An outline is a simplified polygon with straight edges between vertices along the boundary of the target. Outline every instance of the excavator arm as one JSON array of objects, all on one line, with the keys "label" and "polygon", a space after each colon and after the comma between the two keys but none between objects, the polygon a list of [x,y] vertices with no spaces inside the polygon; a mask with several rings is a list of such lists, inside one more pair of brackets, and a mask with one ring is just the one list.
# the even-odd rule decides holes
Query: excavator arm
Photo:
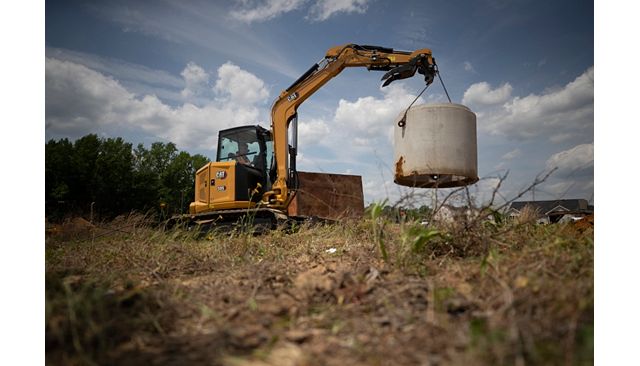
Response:
[{"label": "excavator arm", "polygon": [[[411,52],[401,51],[375,46],[349,44],[329,49],[324,58],[318,63],[313,66],[289,87],[281,93],[274,103],[272,109],[272,128],[276,169],[276,178],[271,191],[264,193],[263,202],[271,207],[283,209],[287,207],[292,196],[289,191],[288,182],[290,177],[288,160],[289,150],[288,134],[289,126],[292,121],[296,124],[297,108],[320,88],[347,67],[365,67],[369,70],[387,71],[382,78],[384,87],[394,81],[411,77],[417,72],[423,75],[427,85],[432,82],[437,72],[437,67],[430,49],[421,49]],[[294,138],[297,138],[297,129],[294,133]],[[294,155],[296,146],[294,142]]]}]

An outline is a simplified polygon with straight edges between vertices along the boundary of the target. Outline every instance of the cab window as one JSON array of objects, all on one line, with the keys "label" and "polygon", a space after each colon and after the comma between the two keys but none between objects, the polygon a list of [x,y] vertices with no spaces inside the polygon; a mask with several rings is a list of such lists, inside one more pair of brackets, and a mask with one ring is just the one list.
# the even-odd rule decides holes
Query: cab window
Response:
[{"label": "cab window", "polygon": [[255,128],[246,128],[242,129],[234,129],[220,132],[220,137],[218,145],[218,152],[217,161],[226,161],[235,160],[243,164],[254,166],[261,169],[258,156],[260,156],[260,146]]}]

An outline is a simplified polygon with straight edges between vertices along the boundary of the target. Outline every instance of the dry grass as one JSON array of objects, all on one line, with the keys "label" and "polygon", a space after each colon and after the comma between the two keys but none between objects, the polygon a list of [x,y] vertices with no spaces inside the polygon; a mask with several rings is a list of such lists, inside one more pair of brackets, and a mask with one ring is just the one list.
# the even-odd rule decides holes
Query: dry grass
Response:
[{"label": "dry grass", "polygon": [[[278,230],[262,236],[212,234],[203,240],[181,231],[163,232],[146,225],[141,217],[129,217],[106,228],[104,224],[76,237],[51,236],[46,243],[46,355],[48,364],[143,364],[286,365],[485,364],[489,365],[536,364],[580,365],[593,364],[593,229],[576,230],[570,225],[539,226],[525,222],[491,223],[461,220],[426,228],[415,223],[393,224],[369,220],[327,226],[303,227],[292,235]],[[380,251],[381,240],[388,255],[383,261]],[[381,235],[373,228],[384,227]]]}]

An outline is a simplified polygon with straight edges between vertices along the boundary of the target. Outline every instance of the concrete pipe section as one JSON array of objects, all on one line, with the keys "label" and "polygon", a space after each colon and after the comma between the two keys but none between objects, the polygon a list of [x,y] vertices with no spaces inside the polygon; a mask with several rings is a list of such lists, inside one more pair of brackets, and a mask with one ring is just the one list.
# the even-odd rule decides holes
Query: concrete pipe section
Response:
[{"label": "concrete pipe section", "polygon": [[477,164],[476,115],[468,108],[462,105],[449,103],[443,104],[416,105],[410,108],[404,117],[404,110],[396,119],[394,127],[395,169],[394,183],[404,186],[426,188],[443,188],[458,187],[472,184],[478,181]]}]

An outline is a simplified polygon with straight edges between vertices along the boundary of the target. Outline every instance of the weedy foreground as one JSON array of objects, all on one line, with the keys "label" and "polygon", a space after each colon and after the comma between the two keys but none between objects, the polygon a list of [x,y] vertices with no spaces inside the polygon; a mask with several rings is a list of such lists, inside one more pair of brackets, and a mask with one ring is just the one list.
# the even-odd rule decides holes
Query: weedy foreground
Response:
[{"label": "weedy foreground", "polygon": [[593,365],[593,227],[573,224],[540,226],[526,222],[448,222],[426,226],[411,222],[396,224],[374,215],[365,220],[332,225],[302,226],[296,232],[274,231],[257,237],[243,232],[197,236],[185,231],[164,231],[151,227],[142,216],[133,215],[100,225],[87,225],[71,232],[52,235],[46,241],[46,362],[52,365],[152,364],[157,365],[193,364],[220,365],[460,365],[476,364],[497,365],[532,364]]}]

